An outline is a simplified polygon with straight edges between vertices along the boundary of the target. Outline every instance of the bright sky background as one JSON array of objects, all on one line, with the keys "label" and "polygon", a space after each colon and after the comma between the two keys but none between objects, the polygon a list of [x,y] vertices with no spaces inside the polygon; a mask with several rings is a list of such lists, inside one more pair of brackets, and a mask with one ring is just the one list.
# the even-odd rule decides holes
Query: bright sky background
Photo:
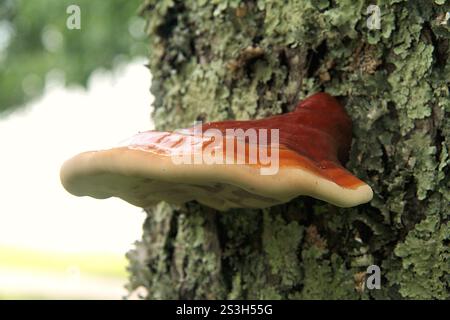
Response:
[{"label": "bright sky background", "polygon": [[75,197],[65,191],[60,182],[59,171],[63,161],[81,152],[111,147],[138,132],[154,128],[150,118],[152,98],[150,91],[150,74],[143,59],[110,72],[98,71],[92,76],[87,90],[80,88],[64,89],[63,78],[57,71],[50,72],[44,97],[10,115],[0,119],[0,298],[9,298],[17,296],[21,298],[80,298],[119,299],[128,293],[124,288],[126,279],[124,255],[142,235],[142,226],[145,216],[142,209],[115,198],[103,200]]},{"label": "bright sky background", "polygon": [[0,119],[0,246],[9,246],[68,252],[97,252],[125,254],[135,240],[140,238],[144,214],[142,210],[118,199],[99,200],[88,198],[78,198],[67,193],[60,184],[59,169],[64,160],[80,152],[100,148],[109,147],[138,132],[152,128],[150,116],[152,98],[150,92],[150,73],[141,60],[115,71],[116,78],[111,72],[96,72],[91,79],[88,91],[80,88],[63,89],[58,72],[51,72],[45,95],[22,110]]}]

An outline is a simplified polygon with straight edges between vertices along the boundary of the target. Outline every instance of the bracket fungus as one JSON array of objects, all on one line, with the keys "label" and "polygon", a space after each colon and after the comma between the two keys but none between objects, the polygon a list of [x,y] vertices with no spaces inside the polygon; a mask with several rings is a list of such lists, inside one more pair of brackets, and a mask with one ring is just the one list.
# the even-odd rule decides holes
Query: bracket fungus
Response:
[{"label": "bracket fungus", "polygon": [[172,203],[179,204],[194,200],[219,210],[226,210],[230,208],[263,208],[287,202],[300,195],[311,196],[341,207],[351,207],[370,201],[373,195],[371,188],[344,168],[343,164],[347,161],[352,139],[351,120],[337,100],[326,93],[316,93],[298,104],[295,111],[258,120],[242,121],[226,121],[197,124],[190,128],[171,132],[148,131],[139,133],[126,141],[123,145],[107,150],[84,152],[66,161],[61,168],[61,181],[66,190],[77,196],[89,196],[102,199],[114,196],[140,207],[146,207],[163,200]]}]

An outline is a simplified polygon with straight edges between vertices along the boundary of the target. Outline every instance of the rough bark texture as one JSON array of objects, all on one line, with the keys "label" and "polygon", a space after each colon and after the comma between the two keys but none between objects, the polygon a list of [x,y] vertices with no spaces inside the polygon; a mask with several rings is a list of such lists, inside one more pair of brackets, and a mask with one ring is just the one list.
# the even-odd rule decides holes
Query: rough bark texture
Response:
[{"label": "rough bark texture", "polygon": [[[341,209],[314,199],[301,197],[287,204],[263,210],[233,210],[223,214],[191,202],[179,208],[164,203],[148,210],[143,239],[128,253],[130,275],[129,290],[145,287],[144,297],[152,299],[204,298],[297,299],[332,299],[449,298],[449,221],[450,181],[449,177],[450,113],[449,81],[450,77],[449,48],[450,28],[445,23],[445,12],[450,10],[445,0],[380,0],[381,30],[368,30],[366,9],[374,1],[336,0],[250,1],[228,0],[202,1],[147,0],[141,10],[147,19],[151,54],[149,64],[153,77],[152,92],[155,96],[154,118],[157,129],[172,129],[190,126],[195,120],[252,119],[289,111],[299,99],[318,91],[326,91],[339,98],[353,120],[354,139],[347,167],[373,187],[375,195],[370,204],[348,209]],[[381,266],[382,286],[380,290],[362,290],[365,271],[370,264]]]}]

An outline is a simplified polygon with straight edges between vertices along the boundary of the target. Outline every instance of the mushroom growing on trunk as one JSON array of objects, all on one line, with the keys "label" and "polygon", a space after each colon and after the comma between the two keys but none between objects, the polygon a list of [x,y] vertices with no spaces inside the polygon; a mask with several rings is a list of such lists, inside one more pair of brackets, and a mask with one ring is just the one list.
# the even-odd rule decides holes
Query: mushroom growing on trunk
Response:
[{"label": "mushroom growing on trunk", "polygon": [[123,145],[113,149],[81,153],[65,162],[61,170],[61,180],[64,187],[73,195],[99,198],[118,197],[136,206],[147,207],[161,201],[179,204],[194,200],[219,210],[226,210],[230,208],[263,208],[287,202],[301,195],[311,196],[341,207],[351,207],[370,201],[373,195],[371,188],[344,168],[343,164],[347,161],[352,139],[351,120],[337,100],[325,93],[317,93],[299,103],[293,112],[250,121],[226,121],[197,124],[190,128],[169,132],[148,131],[140,133],[131,138]]}]

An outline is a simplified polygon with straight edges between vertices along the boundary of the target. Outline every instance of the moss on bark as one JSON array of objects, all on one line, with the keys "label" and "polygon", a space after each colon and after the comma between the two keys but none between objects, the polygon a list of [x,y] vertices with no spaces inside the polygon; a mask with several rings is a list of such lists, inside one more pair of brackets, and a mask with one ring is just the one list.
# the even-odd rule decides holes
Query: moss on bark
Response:
[{"label": "moss on bark", "polygon": [[[329,92],[341,100],[353,121],[354,140],[347,167],[373,187],[375,195],[370,204],[348,209],[341,209],[314,199],[301,197],[286,204],[263,210],[232,210],[223,214],[192,202],[180,207],[163,204],[148,209],[143,238],[128,254],[130,275],[129,290],[146,287],[146,298],[227,298],[284,299],[323,298],[330,299],[449,298],[450,181],[449,177],[450,115],[449,25],[444,22],[449,6],[445,1],[395,0],[380,0],[381,30],[368,30],[366,9],[374,1],[354,0],[330,1],[326,0],[256,1],[224,0],[204,1],[146,0],[141,11],[147,17],[150,46],[150,68],[153,76],[154,118],[157,129],[172,129],[190,126],[196,120],[205,121],[258,118],[289,111],[299,99],[317,91]],[[371,263],[381,266],[382,290],[361,290],[365,269]]]}]

